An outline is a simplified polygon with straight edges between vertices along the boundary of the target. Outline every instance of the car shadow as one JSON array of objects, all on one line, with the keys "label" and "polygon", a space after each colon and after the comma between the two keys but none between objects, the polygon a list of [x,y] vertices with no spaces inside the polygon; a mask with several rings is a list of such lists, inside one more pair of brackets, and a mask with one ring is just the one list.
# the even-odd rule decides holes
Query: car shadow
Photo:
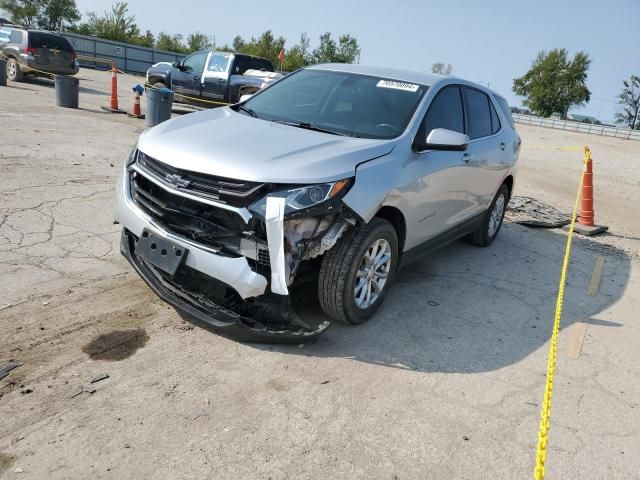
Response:
[{"label": "car shadow", "polygon": [[[553,319],[558,285],[567,235],[554,230],[530,229],[517,224],[505,223],[501,234],[490,248],[478,248],[463,241],[456,242],[424,259],[408,266],[399,273],[382,307],[370,321],[360,326],[333,325],[316,343],[300,348],[296,346],[252,344],[254,348],[310,357],[335,357],[388,367],[426,372],[467,373],[491,371],[515,364],[541,347],[549,340]],[[622,324],[597,319],[598,314],[617,301],[624,291],[630,274],[630,259],[624,251],[576,235],[574,240],[568,274],[561,328],[566,328],[577,321],[616,328]],[[587,292],[597,254],[605,257],[605,271],[598,293],[592,297]],[[309,305],[299,314],[303,317],[322,315],[319,305]]]}]

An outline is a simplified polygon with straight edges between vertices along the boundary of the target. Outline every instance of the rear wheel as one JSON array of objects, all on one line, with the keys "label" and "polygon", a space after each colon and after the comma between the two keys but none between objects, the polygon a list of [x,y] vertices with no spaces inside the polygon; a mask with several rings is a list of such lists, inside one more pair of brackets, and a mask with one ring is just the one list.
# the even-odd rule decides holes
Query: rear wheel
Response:
[{"label": "rear wheel", "polygon": [[469,237],[473,244],[484,247],[491,245],[499,233],[503,220],[509,197],[509,192],[507,186],[503,184],[498,191],[495,196],[490,207],[487,212],[480,228]]},{"label": "rear wheel", "polygon": [[365,322],[372,316],[382,303],[392,281],[398,263],[398,241],[395,229],[388,221],[375,217],[369,224],[358,226],[343,236],[334,247],[325,254],[321,266],[318,283],[318,292],[320,304],[324,312],[333,319],[349,324],[360,324]]},{"label": "rear wheel", "polygon": [[14,58],[10,58],[6,65],[6,69],[7,77],[9,80],[18,82],[23,80],[24,75],[20,66],[18,62]]}]

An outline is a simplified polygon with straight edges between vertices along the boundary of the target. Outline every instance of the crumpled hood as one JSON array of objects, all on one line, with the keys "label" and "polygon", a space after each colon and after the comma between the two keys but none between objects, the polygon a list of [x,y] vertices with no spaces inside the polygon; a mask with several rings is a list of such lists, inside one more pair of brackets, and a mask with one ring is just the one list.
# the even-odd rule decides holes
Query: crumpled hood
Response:
[{"label": "crumpled hood", "polygon": [[182,169],[241,180],[279,183],[314,183],[339,179],[354,176],[358,164],[390,153],[395,143],[391,140],[376,140],[345,137],[307,130],[254,118],[226,107],[186,115],[164,122],[140,135],[138,147],[144,153],[160,161]]}]

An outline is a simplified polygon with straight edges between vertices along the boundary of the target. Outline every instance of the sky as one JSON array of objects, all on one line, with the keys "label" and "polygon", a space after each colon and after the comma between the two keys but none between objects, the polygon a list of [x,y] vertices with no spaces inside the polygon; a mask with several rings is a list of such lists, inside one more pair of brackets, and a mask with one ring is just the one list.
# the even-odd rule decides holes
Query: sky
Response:
[{"label": "sky", "polygon": [[[592,94],[588,105],[571,112],[594,116],[605,122],[612,122],[622,82],[633,74],[640,75],[640,0],[509,0],[448,0],[435,2],[430,0],[370,0],[366,1],[332,0],[309,1],[221,0],[214,1],[190,0],[184,3],[173,0],[129,0],[129,10],[143,31],[189,34],[198,31],[214,37],[218,45],[229,44],[236,35],[248,38],[269,30],[288,39],[285,48],[297,43],[302,32],[309,34],[312,49],[317,45],[319,34],[329,31],[337,36],[346,32],[356,37],[361,47],[360,63],[428,71],[435,61],[453,64],[453,75],[485,84],[506,97],[511,105],[520,106],[522,101],[512,93],[512,80],[526,72],[539,51],[565,47],[571,55],[583,49],[593,59],[586,83]],[[111,0],[76,0],[80,11],[101,13],[111,8]]]}]

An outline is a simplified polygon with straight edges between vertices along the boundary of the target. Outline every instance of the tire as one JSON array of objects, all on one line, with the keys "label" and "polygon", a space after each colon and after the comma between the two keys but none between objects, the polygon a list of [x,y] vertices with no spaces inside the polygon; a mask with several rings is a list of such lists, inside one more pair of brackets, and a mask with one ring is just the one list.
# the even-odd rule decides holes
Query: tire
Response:
[{"label": "tire", "polygon": [[7,61],[6,70],[7,78],[12,81],[18,82],[23,81],[24,75],[20,66],[18,62],[15,59],[11,58]]},{"label": "tire", "polygon": [[495,195],[490,207],[487,211],[485,217],[479,230],[471,234],[470,239],[471,243],[483,247],[487,247],[493,243],[499,233],[504,217],[509,198],[509,192],[507,187],[504,183]]},{"label": "tire", "polygon": [[[355,227],[342,236],[335,246],[324,255],[319,273],[318,286],[319,302],[324,313],[334,320],[353,325],[365,323],[375,312],[383,302],[397,268],[398,258],[398,238],[395,229],[389,221],[375,217],[370,223]],[[365,256],[375,245],[377,250],[372,255],[388,253],[390,257],[388,263],[384,262],[377,271],[365,266]],[[374,283],[381,287],[376,293],[374,285],[369,292],[369,303],[366,302],[367,288]],[[364,286],[359,289],[360,299],[356,298],[356,286],[363,282]],[[378,272],[379,276],[364,271]]]}]

